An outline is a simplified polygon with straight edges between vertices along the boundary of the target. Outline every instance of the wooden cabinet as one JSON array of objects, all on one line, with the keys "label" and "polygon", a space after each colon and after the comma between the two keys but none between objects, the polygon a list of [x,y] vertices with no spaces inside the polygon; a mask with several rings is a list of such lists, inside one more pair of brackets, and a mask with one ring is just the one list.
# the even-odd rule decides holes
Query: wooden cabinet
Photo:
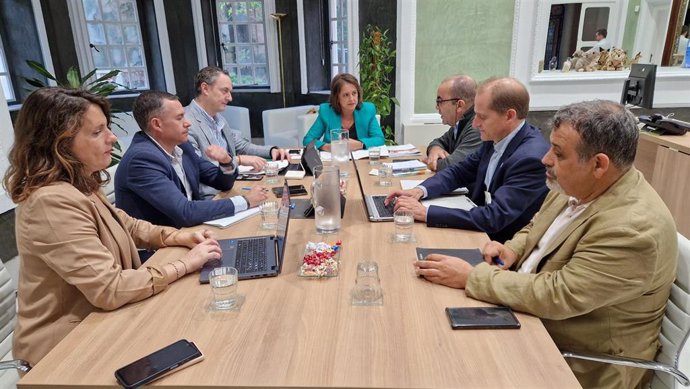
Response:
[{"label": "wooden cabinet", "polygon": [[673,215],[678,231],[686,237],[690,236],[690,195],[690,133],[683,136],[660,136],[642,133],[640,137],[635,163],[636,168],[641,171],[663,200]]}]

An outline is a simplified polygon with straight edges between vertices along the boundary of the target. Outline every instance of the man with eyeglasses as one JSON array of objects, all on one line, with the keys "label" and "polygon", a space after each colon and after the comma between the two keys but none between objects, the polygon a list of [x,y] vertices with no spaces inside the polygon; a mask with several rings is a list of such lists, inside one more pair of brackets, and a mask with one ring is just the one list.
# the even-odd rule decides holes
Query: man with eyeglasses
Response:
[{"label": "man with eyeglasses", "polygon": [[[393,191],[386,199],[387,205],[396,197],[395,210],[401,209],[411,211],[417,221],[426,222],[429,227],[446,227],[485,231],[493,241],[504,242],[527,224],[541,205],[547,193],[545,177],[545,167],[540,161],[550,147],[539,130],[525,121],[529,108],[529,94],[523,84],[512,78],[498,78],[485,81],[478,87],[475,99],[473,127],[478,128],[483,142],[479,149],[462,160],[449,166],[413,189]],[[469,197],[478,206],[469,210],[449,208],[432,205],[427,208],[419,199],[438,197],[464,185],[470,190]]]},{"label": "man with eyeglasses", "polygon": [[440,137],[433,140],[427,148],[427,157],[425,162],[430,170],[439,171],[454,163],[462,160],[468,155],[480,147],[481,141],[478,129],[471,127],[474,119],[474,99],[476,92],[476,81],[470,77],[465,75],[453,75],[443,80],[437,89],[436,108],[441,117],[443,123],[452,127]]}]

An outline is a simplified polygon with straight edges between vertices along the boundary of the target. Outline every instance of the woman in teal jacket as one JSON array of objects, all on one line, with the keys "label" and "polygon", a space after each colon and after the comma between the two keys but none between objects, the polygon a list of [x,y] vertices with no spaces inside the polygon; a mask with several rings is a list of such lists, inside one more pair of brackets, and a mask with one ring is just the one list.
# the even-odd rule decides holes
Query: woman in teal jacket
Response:
[{"label": "woman in teal jacket", "polygon": [[311,141],[316,140],[315,146],[321,150],[330,151],[330,129],[349,129],[349,147],[350,151],[384,145],[384,136],[376,117],[376,108],[371,102],[362,102],[362,90],[356,78],[350,74],[342,73],[333,78],[331,85],[331,92],[328,103],[321,104],[318,117],[303,139],[303,146],[308,145]]}]

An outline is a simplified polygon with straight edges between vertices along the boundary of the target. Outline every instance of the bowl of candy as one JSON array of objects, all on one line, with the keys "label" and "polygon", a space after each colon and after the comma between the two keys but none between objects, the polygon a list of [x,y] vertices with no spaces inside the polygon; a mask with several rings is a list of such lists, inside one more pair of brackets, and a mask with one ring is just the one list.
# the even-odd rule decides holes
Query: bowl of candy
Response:
[{"label": "bowl of candy", "polygon": [[339,260],[342,243],[339,239],[333,245],[325,242],[307,242],[302,264],[297,275],[304,277],[337,277],[339,270]]}]

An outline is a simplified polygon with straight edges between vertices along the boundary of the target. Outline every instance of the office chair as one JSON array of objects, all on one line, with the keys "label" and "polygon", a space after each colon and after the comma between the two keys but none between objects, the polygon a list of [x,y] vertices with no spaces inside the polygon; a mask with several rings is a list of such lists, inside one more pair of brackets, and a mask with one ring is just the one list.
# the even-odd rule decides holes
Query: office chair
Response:
[{"label": "office chair", "polygon": [[[659,337],[662,347],[655,361],[651,361],[600,354],[591,354],[562,351],[563,358],[573,358],[640,368],[651,369],[655,371],[651,384],[651,389],[666,388],[679,388],[679,384],[685,386],[690,386],[690,381],[684,372],[690,372],[690,347],[687,342],[690,331],[690,241],[682,235],[678,233],[678,254],[677,277],[672,287],[665,314],[663,318]],[[661,374],[657,372],[663,372],[668,374]]]},{"label": "office chair", "polygon": [[[0,356],[3,360],[0,363],[0,371],[11,369],[26,373],[32,368],[26,361],[14,359],[10,360],[4,360],[11,358],[12,337],[16,320],[16,296],[11,277],[9,272],[2,261],[0,261]],[[0,387],[14,387],[19,378],[15,371],[9,372],[0,372]]]}]

